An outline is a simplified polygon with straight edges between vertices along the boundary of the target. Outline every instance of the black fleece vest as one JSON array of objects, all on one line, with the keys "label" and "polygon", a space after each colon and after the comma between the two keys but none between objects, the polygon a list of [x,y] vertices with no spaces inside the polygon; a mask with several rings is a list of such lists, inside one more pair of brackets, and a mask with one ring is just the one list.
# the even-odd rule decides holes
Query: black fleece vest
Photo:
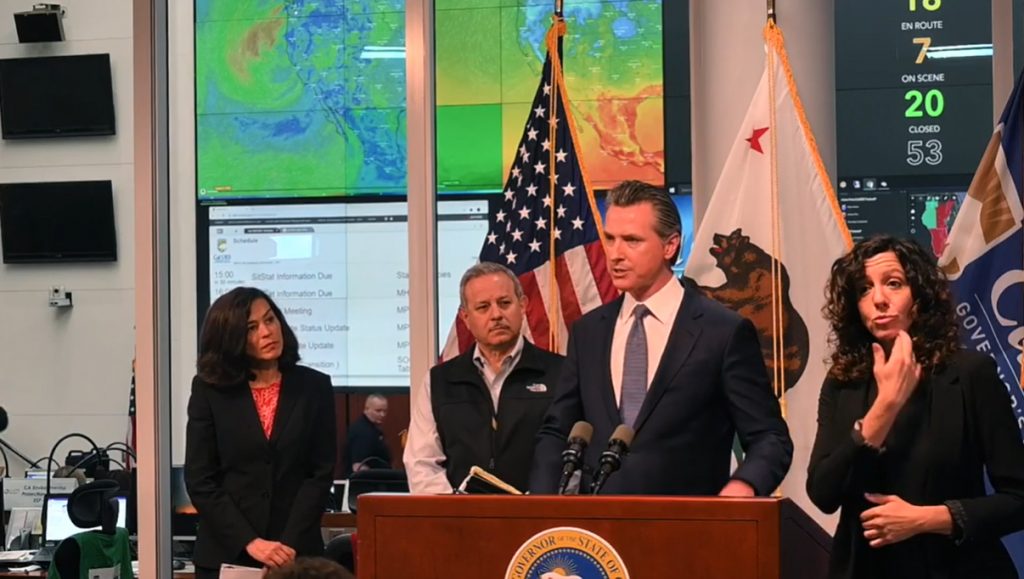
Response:
[{"label": "black fleece vest", "polygon": [[431,369],[431,404],[446,462],[447,477],[453,488],[457,488],[474,465],[485,469],[518,489],[525,491],[528,486],[529,472],[538,430],[552,399],[563,357],[540,349],[525,341],[520,359],[504,382],[499,395],[498,409],[495,414],[490,392],[473,360],[473,349]]}]

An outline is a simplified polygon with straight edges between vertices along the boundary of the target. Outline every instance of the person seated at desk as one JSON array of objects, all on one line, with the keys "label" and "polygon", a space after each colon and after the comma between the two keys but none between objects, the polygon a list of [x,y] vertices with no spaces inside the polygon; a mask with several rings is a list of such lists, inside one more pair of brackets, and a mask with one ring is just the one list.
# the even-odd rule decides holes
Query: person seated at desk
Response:
[{"label": "person seated at desk", "polygon": [[348,432],[343,463],[346,477],[357,471],[372,468],[391,468],[391,454],[380,426],[384,423],[388,410],[388,402],[385,396],[375,392],[367,397],[362,415],[353,423]]}]

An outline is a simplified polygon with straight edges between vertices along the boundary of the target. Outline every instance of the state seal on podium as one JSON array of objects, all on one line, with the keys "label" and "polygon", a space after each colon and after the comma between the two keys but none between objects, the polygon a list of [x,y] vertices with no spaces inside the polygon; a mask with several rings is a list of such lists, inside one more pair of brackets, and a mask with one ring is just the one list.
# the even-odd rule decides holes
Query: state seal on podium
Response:
[{"label": "state seal on podium", "polygon": [[583,529],[571,527],[556,527],[541,532],[528,539],[518,550],[510,562],[505,575],[505,579],[629,579],[629,574],[621,558],[611,544],[598,535]]}]

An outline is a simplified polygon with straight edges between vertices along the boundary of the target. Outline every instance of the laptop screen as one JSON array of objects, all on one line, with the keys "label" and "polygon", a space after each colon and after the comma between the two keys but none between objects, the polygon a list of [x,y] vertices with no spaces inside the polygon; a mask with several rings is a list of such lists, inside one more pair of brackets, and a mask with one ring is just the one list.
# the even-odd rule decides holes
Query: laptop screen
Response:
[{"label": "laptop screen", "polygon": [[[45,518],[43,529],[46,543],[57,542],[82,531],[99,529],[99,526],[88,529],[79,528],[73,523],[68,513],[68,502],[70,495],[51,495],[47,498],[44,513]],[[127,497],[117,496],[119,505],[117,527],[126,527],[127,513]]]}]

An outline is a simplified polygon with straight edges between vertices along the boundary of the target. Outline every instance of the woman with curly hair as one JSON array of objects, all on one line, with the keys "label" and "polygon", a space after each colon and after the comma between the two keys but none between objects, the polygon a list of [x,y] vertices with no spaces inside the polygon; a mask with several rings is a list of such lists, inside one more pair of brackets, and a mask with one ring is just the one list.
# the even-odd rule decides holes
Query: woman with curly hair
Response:
[{"label": "woman with curly hair", "polygon": [[[820,394],[817,433],[808,468],[807,489],[809,497],[826,514],[842,509],[832,548],[829,578],[994,578],[1019,577],[999,537],[1024,528],[1024,448],[1005,387],[988,355],[958,348],[956,315],[948,283],[932,257],[914,242],[885,236],[862,241],[832,265],[823,312],[830,323],[831,367]],[[986,494],[985,472],[995,492]]]}]

